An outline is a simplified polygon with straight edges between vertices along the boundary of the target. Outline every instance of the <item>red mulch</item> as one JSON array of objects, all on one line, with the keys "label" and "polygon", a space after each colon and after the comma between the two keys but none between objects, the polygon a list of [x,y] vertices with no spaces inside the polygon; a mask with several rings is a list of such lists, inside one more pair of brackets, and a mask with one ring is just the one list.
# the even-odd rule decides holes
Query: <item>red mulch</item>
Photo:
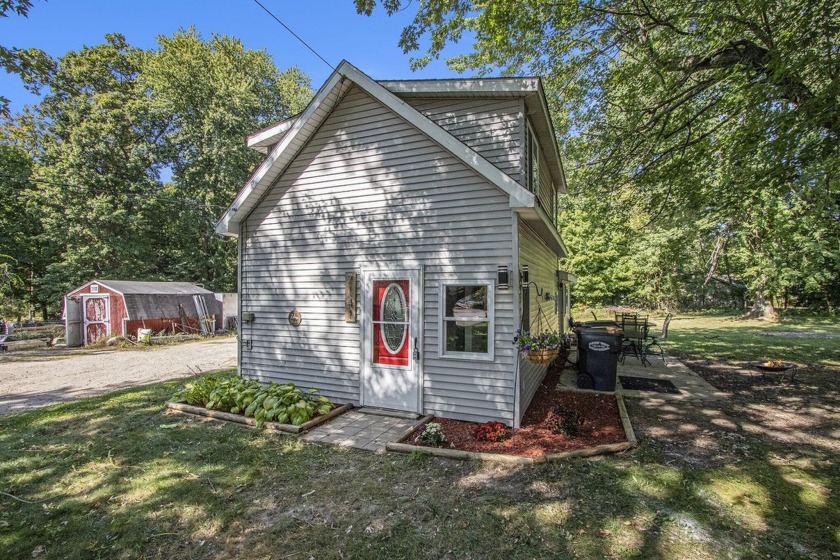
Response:
[{"label": "red mulch", "polygon": [[[474,433],[477,423],[435,417],[431,422],[439,422],[447,441],[443,446],[466,451],[496,453],[530,457],[535,457],[567,451],[626,441],[626,436],[620,419],[616,396],[571,391],[557,390],[561,367],[551,367],[524,416],[521,429],[509,429],[510,437],[500,442],[488,442],[475,440]],[[557,405],[579,412],[585,422],[577,437],[553,433],[546,424],[547,414]],[[417,446],[415,439],[422,429],[419,429],[403,442]]]}]

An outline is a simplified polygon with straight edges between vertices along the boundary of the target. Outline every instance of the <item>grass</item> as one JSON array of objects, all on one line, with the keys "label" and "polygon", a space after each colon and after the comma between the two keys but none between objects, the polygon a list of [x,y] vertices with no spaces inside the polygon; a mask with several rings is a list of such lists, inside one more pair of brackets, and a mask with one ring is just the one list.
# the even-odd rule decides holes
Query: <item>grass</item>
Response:
[{"label": "grass", "polygon": [[575,460],[533,467],[510,468],[408,455],[380,455],[302,443],[297,438],[162,413],[164,403],[182,381],[158,384],[0,418],[0,532],[0,547],[4,558],[487,558],[796,558],[829,557],[840,550],[840,506],[836,457],[800,448],[796,451],[754,435],[731,437],[731,460],[703,468],[673,459],[657,438],[644,438],[636,452],[593,460]]},{"label": "grass", "polygon": [[758,320],[747,320],[725,314],[679,314],[671,323],[668,342],[668,349],[686,355],[740,362],[764,359],[778,359],[809,365],[835,368],[840,367],[840,321],[837,317],[810,315],[788,316],[775,323]]}]

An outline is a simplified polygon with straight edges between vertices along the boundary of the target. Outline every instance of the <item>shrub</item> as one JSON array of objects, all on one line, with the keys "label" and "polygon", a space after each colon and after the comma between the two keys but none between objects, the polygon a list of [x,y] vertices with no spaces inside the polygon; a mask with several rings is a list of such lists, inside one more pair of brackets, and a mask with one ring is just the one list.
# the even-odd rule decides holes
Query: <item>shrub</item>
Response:
[{"label": "shrub", "polygon": [[432,422],[424,426],[423,430],[415,440],[416,442],[439,448],[446,439],[446,438],[439,423]]},{"label": "shrub", "polygon": [[579,434],[584,423],[581,414],[576,411],[565,408],[561,406],[555,406],[549,413],[547,417],[547,423],[552,432],[571,436],[575,436]]},{"label": "shrub", "polygon": [[509,432],[507,426],[501,422],[495,421],[490,421],[478,425],[474,432],[474,436],[478,441],[497,442],[502,441],[509,436]]},{"label": "shrub", "polygon": [[206,408],[239,414],[254,418],[259,428],[266,420],[299,425],[311,420],[314,416],[328,413],[334,407],[328,398],[318,395],[316,390],[303,391],[292,384],[282,384],[272,383],[264,385],[257,381],[239,378],[228,379],[221,381],[204,376],[175,395],[176,401],[202,405]]},{"label": "shrub", "polygon": [[220,382],[215,377],[203,376],[193,382],[187,383],[184,388],[175,395],[172,399],[181,402],[185,402],[192,405],[197,405],[204,406],[210,399],[210,395],[213,390],[217,388]]}]

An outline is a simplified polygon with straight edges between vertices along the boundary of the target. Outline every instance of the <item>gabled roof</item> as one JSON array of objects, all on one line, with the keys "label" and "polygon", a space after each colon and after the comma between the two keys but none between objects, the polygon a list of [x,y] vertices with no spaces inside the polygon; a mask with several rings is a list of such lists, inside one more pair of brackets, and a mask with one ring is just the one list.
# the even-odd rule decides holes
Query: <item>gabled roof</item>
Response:
[{"label": "gabled roof", "polygon": [[[495,97],[524,99],[527,113],[531,121],[541,146],[548,151],[547,166],[560,192],[566,192],[565,174],[563,169],[555,132],[550,116],[544,91],[540,77],[519,77],[511,78],[455,79],[425,80],[386,80],[376,82],[400,98],[422,97],[461,98],[482,98]],[[279,142],[291,128],[301,115],[297,115],[274,124],[248,136],[247,141],[248,147],[267,154],[271,147]]]},{"label": "gabled roof", "polygon": [[[444,81],[377,82],[346,61],[342,61],[301,114],[271,126],[249,137],[248,145],[263,152],[273,145],[264,161],[251,176],[216,225],[216,234],[238,236],[238,226],[257,205],[350,88],[355,85],[371,96],[509,196],[510,207],[535,226],[541,235],[557,253],[566,256],[565,246],[556,230],[538,204],[534,194],[471,148],[428,118],[400,97],[414,93],[426,96],[435,94],[434,89]],[[541,102],[541,112],[550,127],[545,97],[539,79],[535,78],[489,80],[455,80],[466,96],[472,87],[482,94],[494,93],[501,95],[528,95]],[[560,189],[566,190],[558,155],[552,173],[558,173],[557,178]],[[551,128],[551,142],[546,143],[557,148]]]}]

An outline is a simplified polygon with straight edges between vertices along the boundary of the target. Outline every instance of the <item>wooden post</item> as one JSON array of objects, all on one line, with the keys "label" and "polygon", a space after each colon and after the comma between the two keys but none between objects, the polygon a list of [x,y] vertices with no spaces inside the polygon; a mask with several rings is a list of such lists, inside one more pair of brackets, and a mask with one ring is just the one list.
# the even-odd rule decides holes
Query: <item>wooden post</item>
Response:
[{"label": "wooden post", "polygon": [[357,291],[357,274],[355,271],[345,272],[345,322],[350,323],[355,323],[357,319],[356,307],[357,301],[356,295]]}]

